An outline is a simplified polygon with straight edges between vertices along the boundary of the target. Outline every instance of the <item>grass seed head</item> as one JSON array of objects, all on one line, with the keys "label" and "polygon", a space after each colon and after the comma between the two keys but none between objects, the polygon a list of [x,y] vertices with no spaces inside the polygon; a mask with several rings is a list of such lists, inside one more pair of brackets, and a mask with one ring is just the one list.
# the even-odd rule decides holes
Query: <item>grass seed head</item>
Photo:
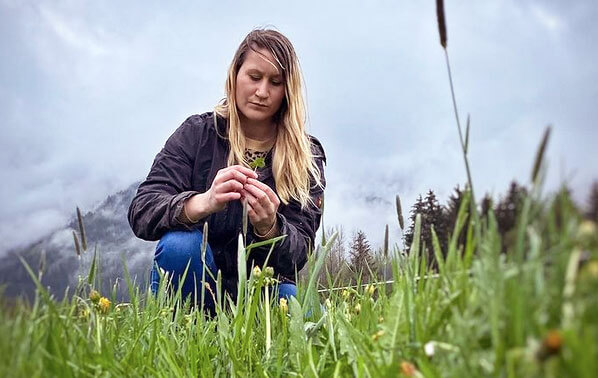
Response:
[{"label": "grass seed head", "polygon": [[545,131],[542,141],[537,151],[536,158],[535,160],[531,179],[533,184],[537,181],[538,175],[544,159],[544,155],[549,138],[551,130],[551,126],[548,126]]},{"label": "grass seed head", "polygon": [[74,230],[73,232],[73,236],[75,248],[76,255],[80,257],[81,253],[81,251],[78,239],[76,234]]},{"label": "grass seed head", "polygon": [[87,248],[86,234],[85,230],[80,209],[76,207],[77,216],[79,229],[81,240],[81,246],[84,252],[88,249]]},{"label": "grass seed head", "polygon": [[444,10],[443,0],[436,0],[436,5],[438,25],[440,38],[440,42],[442,46],[442,47],[446,49],[447,45],[447,37],[446,24]]},{"label": "grass seed head", "polygon": [[399,195],[396,195],[396,208],[399,225],[402,231],[404,228],[404,220],[403,216],[401,203]]}]

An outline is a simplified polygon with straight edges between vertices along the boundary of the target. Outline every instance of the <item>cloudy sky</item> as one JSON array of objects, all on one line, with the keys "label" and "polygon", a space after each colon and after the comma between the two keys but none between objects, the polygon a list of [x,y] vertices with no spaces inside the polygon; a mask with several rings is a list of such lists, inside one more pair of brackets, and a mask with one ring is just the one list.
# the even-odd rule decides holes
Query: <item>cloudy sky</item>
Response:
[{"label": "cloudy sky", "polygon": [[[444,202],[454,186],[466,180],[453,113],[443,52],[438,41],[434,1],[408,1],[192,2],[42,1],[0,0],[0,253],[57,229],[73,215],[76,204],[89,211],[103,198],[143,178],[166,139],[187,116],[211,110],[222,96],[226,70],[235,50],[248,31],[257,26],[274,26],[290,38],[298,52],[305,78],[310,120],[308,130],[322,141],[328,157],[325,226],[342,224],[348,232],[361,227],[376,245],[382,238],[385,223],[391,223],[395,242],[399,237],[393,200],[398,193],[409,207],[417,195],[433,188]],[[598,178],[597,127],[598,106],[598,52],[596,48],[598,5],[592,0],[571,2],[496,0],[479,2],[447,1],[448,45],[461,118],[471,113],[470,159],[477,193],[502,194],[512,178],[527,184],[537,145],[547,124],[554,125],[548,155],[547,193],[566,180],[580,202],[585,200],[590,183]]]}]

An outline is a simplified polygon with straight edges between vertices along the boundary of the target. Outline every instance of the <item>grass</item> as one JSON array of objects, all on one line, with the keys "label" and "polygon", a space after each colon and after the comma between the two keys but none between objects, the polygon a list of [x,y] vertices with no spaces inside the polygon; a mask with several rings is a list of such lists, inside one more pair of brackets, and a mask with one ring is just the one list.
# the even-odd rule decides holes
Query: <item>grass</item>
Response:
[{"label": "grass", "polygon": [[[53,299],[40,284],[33,270],[30,276],[39,283],[35,301],[30,305],[24,302],[0,312],[0,376],[367,376],[372,377],[410,375],[439,376],[592,376],[598,369],[598,298],[598,243],[595,224],[582,220],[564,191],[550,200],[529,200],[516,225],[520,235],[502,254],[502,241],[492,214],[481,220],[478,240],[471,229],[466,245],[460,246],[452,239],[445,259],[435,243],[439,271],[429,271],[420,256],[417,237],[409,257],[402,257],[398,250],[391,251],[394,284],[318,293],[315,280],[326,256],[326,246],[311,256],[309,280],[299,285],[299,296],[280,307],[273,299],[272,291],[264,295],[271,282],[265,271],[252,274],[242,287],[244,295],[235,304],[214,292],[219,304],[216,316],[210,319],[180,300],[180,295],[169,296],[163,285],[157,298],[130,283],[131,303],[106,303],[90,293],[95,281],[93,269],[72,295],[59,302]],[[454,233],[463,227],[470,204],[464,201]]]},{"label": "grass", "polygon": [[[87,277],[62,301],[55,300],[40,283],[38,274],[27,268],[38,287],[34,303],[21,302],[0,308],[0,376],[22,377],[173,376],[213,377],[218,376],[385,377],[389,376],[464,377],[496,376],[507,377],[593,377],[598,370],[598,238],[595,223],[582,219],[565,190],[550,198],[540,199],[543,152],[539,152],[533,171],[533,191],[525,198],[512,238],[502,239],[493,213],[477,215],[467,157],[469,122],[463,139],[451,80],[451,92],[470,190],[459,211],[459,215],[447,251],[441,251],[437,237],[432,246],[419,245],[420,217],[416,217],[415,237],[408,257],[398,249],[388,250],[393,273],[392,285],[371,285],[319,293],[316,281],[335,236],[308,258],[308,279],[299,283],[299,297],[277,304],[270,271],[251,270],[248,280],[240,280],[237,302],[210,291],[218,303],[215,317],[205,317],[200,307],[192,307],[177,294],[171,295],[163,278],[157,298],[133,285],[125,270],[131,303],[116,303],[114,294],[92,292],[98,285],[100,264],[94,255]],[[446,39],[446,23],[441,0],[437,0],[440,34],[450,76]],[[430,271],[422,249],[433,248],[438,270]],[[245,247],[240,236],[238,260],[244,263],[251,246]],[[467,230],[467,242],[459,246],[457,237],[463,229]],[[246,277],[245,264],[240,263],[239,277]],[[544,152],[548,134],[539,150]]]}]

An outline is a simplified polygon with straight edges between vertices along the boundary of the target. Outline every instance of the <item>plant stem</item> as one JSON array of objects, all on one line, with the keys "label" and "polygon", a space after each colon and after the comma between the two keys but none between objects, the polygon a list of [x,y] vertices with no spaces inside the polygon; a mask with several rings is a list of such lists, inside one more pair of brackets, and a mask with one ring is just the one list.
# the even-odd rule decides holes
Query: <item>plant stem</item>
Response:
[{"label": "plant stem", "polygon": [[269,358],[269,354],[271,345],[271,337],[270,316],[270,309],[269,292],[269,288],[267,284],[265,287],[265,301],[266,301],[265,305],[266,331],[266,358]]},{"label": "plant stem", "polygon": [[458,112],[457,107],[456,100],[452,78],[452,76],[448,54],[447,49],[444,49],[449,81],[454,111],[456,119],[461,147],[463,152],[464,163],[465,163],[468,180],[472,195],[472,208],[475,208],[475,198],[474,194],[473,181],[471,175],[467,154],[466,147],[464,141]]}]

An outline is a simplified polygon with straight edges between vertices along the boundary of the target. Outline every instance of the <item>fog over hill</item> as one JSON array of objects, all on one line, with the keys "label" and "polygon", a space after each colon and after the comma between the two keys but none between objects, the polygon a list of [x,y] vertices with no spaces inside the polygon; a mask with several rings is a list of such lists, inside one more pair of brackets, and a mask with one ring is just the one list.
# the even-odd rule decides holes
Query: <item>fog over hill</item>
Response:
[{"label": "fog over hill", "polygon": [[24,248],[14,249],[0,258],[0,287],[4,287],[4,295],[12,297],[23,295],[29,298],[33,296],[35,285],[19,257],[23,258],[36,273],[43,266],[42,284],[47,287],[57,298],[62,298],[68,286],[71,294],[80,277],[87,276],[95,249],[99,258],[103,292],[107,295],[117,281],[117,294],[119,298],[126,298],[128,289],[124,280],[124,260],[132,278],[139,284],[142,289],[146,288],[156,242],[149,242],[138,239],[131,230],[127,220],[127,210],[140,182],[136,182],[124,190],[109,196],[97,207],[83,215],[88,247],[81,257],[76,256],[72,231],[78,229],[76,217],[73,217],[70,223]]}]

